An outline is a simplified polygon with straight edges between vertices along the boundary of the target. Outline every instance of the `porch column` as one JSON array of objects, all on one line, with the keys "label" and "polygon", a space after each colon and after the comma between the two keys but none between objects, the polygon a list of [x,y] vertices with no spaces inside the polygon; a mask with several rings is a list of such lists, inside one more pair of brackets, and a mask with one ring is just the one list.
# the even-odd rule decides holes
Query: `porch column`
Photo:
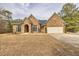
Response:
[{"label": "porch column", "polygon": [[31,33],[31,24],[29,24],[29,33]]},{"label": "porch column", "polygon": [[24,25],[21,25],[21,32],[24,33]]},{"label": "porch column", "polygon": [[13,33],[16,33],[17,31],[17,25],[13,25]]}]

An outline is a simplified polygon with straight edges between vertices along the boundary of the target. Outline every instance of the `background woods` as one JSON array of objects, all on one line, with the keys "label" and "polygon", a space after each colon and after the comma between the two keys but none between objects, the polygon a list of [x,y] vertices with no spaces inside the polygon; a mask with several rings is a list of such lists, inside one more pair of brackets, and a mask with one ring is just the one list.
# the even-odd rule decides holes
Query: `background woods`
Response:
[{"label": "background woods", "polygon": [[72,3],[67,3],[66,5],[65,3],[60,12],[61,17],[62,17],[66,24],[66,31],[72,32],[76,32],[79,31],[79,10],[77,6],[76,8],[76,5]]},{"label": "background woods", "polygon": [[3,33],[8,32],[6,33],[11,32],[12,32],[12,27],[11,23],[12,19],[12,13],[9,11],[5,9],[0,9],[0,33]]}]

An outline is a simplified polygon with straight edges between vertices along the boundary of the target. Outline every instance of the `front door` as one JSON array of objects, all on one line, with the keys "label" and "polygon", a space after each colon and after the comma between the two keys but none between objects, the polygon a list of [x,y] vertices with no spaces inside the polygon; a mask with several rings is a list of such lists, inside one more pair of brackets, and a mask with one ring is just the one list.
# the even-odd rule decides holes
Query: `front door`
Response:
[{"label": "front door", "polygon": [[29,32],[29,27],[30,26],[26,25],[24,27],[24,32]]}]

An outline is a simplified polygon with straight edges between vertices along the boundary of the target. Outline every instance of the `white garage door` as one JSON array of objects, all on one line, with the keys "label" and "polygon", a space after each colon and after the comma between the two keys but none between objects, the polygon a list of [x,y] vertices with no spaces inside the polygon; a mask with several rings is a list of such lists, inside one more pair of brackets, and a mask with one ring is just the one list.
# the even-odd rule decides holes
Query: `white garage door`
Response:
[{"label": "white garage door", "polygon": [[63,33],[63,27],[47,27],[47,33]]}]

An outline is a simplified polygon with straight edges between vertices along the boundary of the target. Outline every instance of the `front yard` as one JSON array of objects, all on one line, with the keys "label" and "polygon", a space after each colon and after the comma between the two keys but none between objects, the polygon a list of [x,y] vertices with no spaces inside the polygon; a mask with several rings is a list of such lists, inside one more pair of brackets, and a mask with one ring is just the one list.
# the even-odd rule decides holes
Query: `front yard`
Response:
[{"label": "front yard", "polygon": [[69,44],[64,43],[59,40],[55,39],[54,37],[49,35],[50,34],[41,34],[43,33],[39,34],[40,33],[36,34],[0,34],[0,55],[3,55],[1,56],[6,55],[12,55],[12,56],[16,55],[16,56],[20,55],[20,56],[24,55],[28,56],[28,55],[32,56],[30,55],[79,55],[79,48],[76,48]]}]

